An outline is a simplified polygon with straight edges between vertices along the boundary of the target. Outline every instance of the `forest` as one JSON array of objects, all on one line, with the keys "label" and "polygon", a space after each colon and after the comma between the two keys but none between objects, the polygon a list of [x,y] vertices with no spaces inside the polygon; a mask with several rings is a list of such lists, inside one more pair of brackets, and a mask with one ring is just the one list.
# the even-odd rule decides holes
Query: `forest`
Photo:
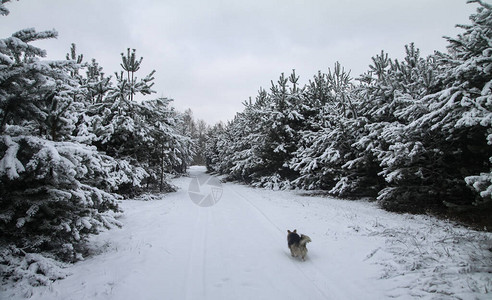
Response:
[{"label": "forest", "polygon": [[446,53],[436,51],[433,55],[422,57],[417,46],[411,43],[404,47],[405,55],[401,60],[393,59],[384,51],[372,57],[368,71],[354,79],[338,62],[325,73],[319,72],[302,87],[294,69],[289,76],[282,73],[277,81],[272,81],[269,90],[260,88],[256,97],[244,102],[244,110],[226,125],[218,124],[211,129],[206,147],[207,166],[209,171],[227,175],[230,180],[242,181],[257,187],[315,190],[343,198],[356,198],[366,197],[377,200],[381,207],[391,211],[417,213],[432,213],[460,219],[490,228],[492,201],[492,90],[492,26],[491,5],[481,1],[468,1],[480,4],[477,13],[470,16],[471,25],[457,25],[464,31],[456,37],[446,37],[448,44]]},{"label": "forest", "polygon": [[[134,197],[146,192],[171,192],[175,188],[167,181],[170,176],[184,173],[192,160],[194,143],[187,133],[185,114],[176,111],[171,105],[172,99],[165,98],[137,101],[136,96],[153,94],[153,72],[140,78],[136,76],[144,58],[138,58],[135,49],[127,49],[121,56],[121,70],[108,76],[95,59],[85,61],[83,55],[77,53],[74,43],[63,60],[45,60],[46,51],[32,45],[37,40],[57,38],[57,31],[39,31],[26,28],[0,40],[0,233],[0,264],[8,266],[1,272],[10,277],[22,277],[25,270],[15,268],[30,259],[37,260],[29,253],[42,253],[50,259],[72,262],[79,260],[88,254],[87,237],[103,230],[121,226],[117,218],[120,213],[117,200]],[[2,0],[0,7],[1,18],[10,13],[5,5],[8,1]]]},{"label": "forest", "polygon": [[[244,109],[229,122],[209,126],[202,121],[195,122],[191,110],[180,112],[173,108],[172,99],[160,97],[150,100],[139,100],[139,96],[153,95],[154,71],[145,75],[139,75],[140,64],[147,63],[134,49],[121,49],[121,69],[109,76],[95,59],[86,60],[73,43],[64,59],[46,60],[47,52],[33,45],[37,40],[57,38],[57,31],[21,30],[0,41],[0,259],[2,276],[14,279],[34,273],[33,284],[44,284],[51,279],[43,262],[76,262],[91,254],[87,238],[104,230],[121,226],[118,201],[136,197],[144,193],[168,193],[176,188],[168,182],[170,177],[184,175],[191,164],[206,164],[209,172],[224,175],[227,180],[244,182],[255,187],[275,189],[299,189],[349,199],[365,198],[376,201],[385,210],[407,213],[428,213],[461,221],[484,230],[492,229],[492,5],[479,0],[471,0],[479,5],[469,25],[459,25],[463,32],[455,37],[447,37],[447,51],[424,57],[413,43],[404,46],[404,59],[393,59],[384,50],[373,57],[367,72],[355,78],[337,62],[325,73],[319,71],[306,85],[301,85],[295,70],[272,81],[269,89],[260,88],[256,96],[244,102]],[[8,18],[7,0],[0,1],[0,18]],[[35,272],[28,270],[34,260],[38,262]]]}]

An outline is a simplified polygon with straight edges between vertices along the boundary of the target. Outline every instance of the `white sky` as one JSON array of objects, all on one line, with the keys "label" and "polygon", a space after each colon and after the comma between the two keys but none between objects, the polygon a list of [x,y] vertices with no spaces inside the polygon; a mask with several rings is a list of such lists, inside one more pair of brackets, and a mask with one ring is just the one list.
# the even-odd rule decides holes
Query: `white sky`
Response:
[{"label": "white sky", "polygon": [[232,119],[237,111],[243,110],[242,102],[250,97],[254,98],[260,86],[269,89],[271,80],[276,81],[282,72],[289,74],[294,68],[304,84],[319,70],[325,72],[338,61],[355,76],[367,71],[371,58],[383,49],[394,58],[403,57],[405,45],[413,41],[425,56],[436,50],[444,51],[447,44],[442,36],[454,36],[462,30],[453,27],[457,24],[469,24],[468,16],[476,10],[477,4],[466,4],[465,0],[245,0],[83,0],[14,0],[6,5],[11,13],[6,17],[0,17],[0,38],[4,38],[21,29],[33,27],[39,31],[55,28],[59,33],[58,39],[35,43],[48,51],[48,59],[64,59],[72,43],[76,43],[78,52],[84,54],[85,61],[95,58],[104,68],[105,73],[111,75],[120,70],[120,53],[129,48],[136,48],[138,57],[143,56],[142,68],[136,75],[141,78],[156,69],[154,90],[158,91],[153,97],[163,96],[175,99],[174,106],[181,111],[191,107],[195,117],[211,124]]}]

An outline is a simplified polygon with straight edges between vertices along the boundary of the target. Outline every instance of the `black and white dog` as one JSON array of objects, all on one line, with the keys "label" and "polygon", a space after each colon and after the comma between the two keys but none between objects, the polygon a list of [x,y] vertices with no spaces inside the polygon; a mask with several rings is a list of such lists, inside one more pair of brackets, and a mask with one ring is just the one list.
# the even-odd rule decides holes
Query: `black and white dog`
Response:
[{"label": "black and white dog", "polygon": [[302,234],[300,236],[297,234],[297,230],[295,229],[292,233],[289,229],[288,232],[287,239],[289,248],[293,257],[300,257],[304,261],[306,255],[308,251],[306,245],[308,242],[312,242],[309,236]]}]

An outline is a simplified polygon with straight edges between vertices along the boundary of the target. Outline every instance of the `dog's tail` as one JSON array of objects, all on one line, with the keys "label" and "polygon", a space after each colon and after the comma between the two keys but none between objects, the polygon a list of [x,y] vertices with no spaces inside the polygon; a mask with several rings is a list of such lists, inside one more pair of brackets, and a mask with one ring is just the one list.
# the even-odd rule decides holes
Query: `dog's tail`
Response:
[{"label": "dog's tail", "polygon": [[309,236],[302,234],[301,233],[301,238],[299,242],[299,243],[301,246],[305,246],[307,243],[311,242],[311,240]]}]

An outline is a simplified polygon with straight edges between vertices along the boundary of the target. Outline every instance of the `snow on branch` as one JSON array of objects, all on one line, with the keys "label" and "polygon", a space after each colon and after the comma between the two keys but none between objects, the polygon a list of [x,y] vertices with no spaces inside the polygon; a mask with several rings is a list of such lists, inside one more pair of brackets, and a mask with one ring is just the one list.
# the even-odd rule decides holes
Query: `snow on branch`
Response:
[{"label": "snow on branch", "polygon": [[0,16],[7,16],[10,12],[5,6],[4,4],[8,2],[10,2],[10,0],[1,0],[0,3]]},{"label": "snow on branch", "polygon": [[23,165],[17,158],[17,153],[19,149],[19,144],[13,142],[10,136],[4,135],[6,136],[2,136],[3,142],[7,147],[7,149],[3,157],[0,161],[0,175],[5,175],[11,180],[18,178],[20,173],[26,171]]}]

